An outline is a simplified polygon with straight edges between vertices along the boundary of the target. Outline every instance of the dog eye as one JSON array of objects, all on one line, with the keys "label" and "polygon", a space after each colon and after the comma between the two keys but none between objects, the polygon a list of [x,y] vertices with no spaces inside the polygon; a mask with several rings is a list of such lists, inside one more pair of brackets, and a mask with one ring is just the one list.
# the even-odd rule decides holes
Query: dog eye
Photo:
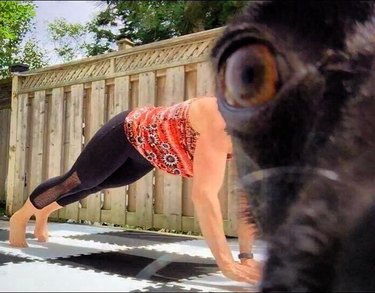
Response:
[{"label": "dog eye", "polygon": [[275,96],[277,80],[278,78],[276,61],[273,55],[267,46],[258,44],[243,47],[231,54],[227,60],[225,65],[220,73],[221,79],[221,87],[228,104],[237,107],[248,107],[262,104],[270,100]]}]

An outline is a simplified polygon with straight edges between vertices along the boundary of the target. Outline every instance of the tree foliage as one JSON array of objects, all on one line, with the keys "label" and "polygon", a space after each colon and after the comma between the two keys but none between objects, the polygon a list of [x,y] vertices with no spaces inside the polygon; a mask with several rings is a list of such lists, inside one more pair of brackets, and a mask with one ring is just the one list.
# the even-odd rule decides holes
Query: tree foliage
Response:
[{"label": "tree foliage", "polygon": [[110,45],[117,40],[124,38],[128,38],[136,44],[145,44],[203,30],[211,29],[225,25],[227,21],[246,5],[248,1],[138,1],[128,1],[108,0],[106,9],[97,15],[97,16],[89,25],[89,30],[94,34],[94,41],[88,48],[88,55],[95,55],[106,52],[110,49]]},{"label": "tree foliage", "polygon": [[67,22],[65,18],[59,18],[49,23],[47,29],[51,40],[54,44],[54,50],[56,54],[60,57],[63,62],[68,62],[74,59],[81,58],[87,55],[87,47],[89,43],[88,39],[89,33],[87,25],[85,25],[78,23],[71,23]]},{"label": "tree foliage", "polygon": [[[113,50],[115,41],[124,38],[132,40],[136,45],[149,43],[203,30],[210,29],[224,25],[236,12],[246,5],[247,1],[164,1],[130,1],[108,0],[102,4],[105,8],[94,19],[86,24],[70,23],[63,19],[58,19],[48,24],[49,39],[53,42],[55,52],[62,62],[67,62],[78,58],[106,53]],[[31,1],[0,1],[0,77],[5,77],[9,75],[8,66],[18,62],[29,64],[30,69],[38,68],[47,65],[47,51],[40,47],[35,37],[25,40],[26,33],[32,30],[31,26],[35,13],[35,4]]]},{"label": "tree foliage", "polygon": [[112,51],[117,40],[128,38],[137,45],[149,43],[199,31],[215,28],[225,25],[227,21],[246,5],[248,1],[128,1],[108,0],[102,4],[104,8],[94,19],[86,24],[70,23],[63,18],[57,19],[48,24],[49,39],[53,42],[55,52],[62,62],[66,62],[86,56],[92,56]]},{"label": "tree foliage", "polygon": [[35,16],[35,6],[29,1],[0,1],[0,40],[4,41],[9,41],[18,40],[22,38],[25,34],[28,31],[31,19]]},{"label": "tree foliage", "polygon": [[30,29],[31,21],[35,15],[35,5],[29,1],[0,1],[0,77],[5,77],[9,76],[8,67],[18,59],[17,55],[20,53],[20,44],[25,35]]},{"label": "tree foliage", "polygon": [[30,37],[32,38],[27,39],[21,47],[19,52],[15,58],[14,57],[14,62],[27,64],[28,65],[30,70],[39,68],[44,67],[48,65],[47,54],[46,50],[40,47],[35,37]]}]

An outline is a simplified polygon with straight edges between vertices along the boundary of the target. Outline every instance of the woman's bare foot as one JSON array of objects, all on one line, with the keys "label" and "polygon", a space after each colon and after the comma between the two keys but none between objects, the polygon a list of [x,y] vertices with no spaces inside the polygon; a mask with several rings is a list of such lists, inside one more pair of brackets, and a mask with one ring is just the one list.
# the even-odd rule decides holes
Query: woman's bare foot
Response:
[{"label": "woman's bare foot", "polygon": [[34,213],[35,208],[32,205],[28,200],[22,208],[14,214],[13,215],[10,219],[10,223],[9,240],[11,246],[16,247],[28,247],[25,236],[27,223],[28,222],[30,218]]},{"label": "woman's bare foot", "polygon": [[35,214],[36,222],[35,221],[34,235],[40,243],[41,242],[47,242],[48,240],[48,218],[49,214],[50,213],[46,214],[41,211],[40,211]]},{"label": "woman's bare foot", "polygon": [[51,204],[40,210],[38,210],[35,214],[36,222],[35,224],[34,235],[40,243],[41,242],[47,242],[49,237],[48,232],[48,219],[51,214],[52,213],[62,207],[55,202]]},{"label": "woman's bare foot", "polygon": [[15,213],[10,219],[10,224],[9,241],[11,246],[16,247],[28,247],[25,236],[26,231],[26,227],[28,220],[29,219],[25,219],[23,215],[18,213]]},{"label": "woman's bare foot", "polygon": [[35,227],[34,234],[38,241],[44,242],[48,240],[48,234],[47,225],[49,214],[63,207],[54,202],[41,210],[36,209],[28,198],[23,207],[12,216],[10,220],[10,226],[9,241],[11,246],[18,247],[28,247],[25,236],[27,223],[33,214],[36,216],[36,223]]}]

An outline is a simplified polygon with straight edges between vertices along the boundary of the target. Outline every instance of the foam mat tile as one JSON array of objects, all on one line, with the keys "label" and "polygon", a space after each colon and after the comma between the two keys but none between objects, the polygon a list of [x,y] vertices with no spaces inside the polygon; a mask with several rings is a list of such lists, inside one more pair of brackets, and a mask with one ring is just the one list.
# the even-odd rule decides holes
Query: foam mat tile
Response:
[{"label": "foam mat tile", "polygon": [[80,269],[41,262],[11,264],[0,267],[0,273],[1,291],[42,292],[75,292],[79,291],[90,292],[127,292],[133,290],[140,290],[143,288],[152,286],[154,284],[144,280],[137,280],[133,278],[115,276],[102,273],[98,273],[93,271],[80,270]]},{"label": "foam mat tile", "polygon": [[[14,263],[25,262],[24,258],[19,257],[6,254],[0,253],[0,266],[5,265],[9,263]],[[26,260],[26,261],[30,261],[28,260]]]},{"label": "foam mat tile", "polygon": [[104,251],[109,251],[116,250],[121,248],[123,249],[125,248],[119,246],[101,243],[97,243],[92,241],[82,241],[73,239],[69,239],[60,237],[50,237],[48,243],[39,242],[34,239],[27,239],[29,247],[25,248],[18,248],[10,247],[8,241],[0,242],[0,252],[4,252],[8,254],[26,258],[39,260],[48,259],[52,259],[60,257],[67,257],[77,255],[96,253]]},{"label": "foam mat tile", "polygon": [[202,276],[194,277],[187,279],[180,279],[177,284],[187,289],[195,288],[199,288],[204,291],[217,292],[255,292],[259,291],[256,284],[250,284],[243,282],[238,282],[230,280],[224,276],[221,272],[211,274]]},{"label": "foam mat tile", "polygon": [[[198,237],[192,237],[141,231],[129,231],[118,228],[114,228],[73,224],[50,223],[49,228],[50,239],[48,243],[37,242],[32,235],[34,224],[29,224],[27,228],[27,240],[29,244],[29,248],[18,248],[10,247],[8,241],[9,222],[0,220],[0,277],[1,291],[26,292],[63,292],[91,291],[96,292],[142,292],[146,291],[157,292],[233,292],[254,291],[255,286],[228,280],[220,272],[204,240]],[[234,255],[238,254],[238,244],[236,239],[228,239]],[[257,256],[263,256],[264,247],[261,243],[253,246]]]},{"label": "foam mat tile", "polygon": [[[177,243],[165,244],[158,244],[144,248],[146,249],[177,253],[182,254],[186,254],[192,256],[196,256],[204,258],[213,258],[213,256],[205,241],[201,239],[194,240],[190,240],[182,242]],[[253,249],[254,258],[260,261],[263,261],[265,257],[265,253],[266,249],[265,245],[261,242],[257,242]],[[238,242],[235,240],[229,240],[228,242],[234,259],[237,259],[239,252]]]},{"label": "foam mat tile", "polygon": [[[9,230],[4,229],[0,229],[0,241],[8,241],[9,239]],[[30,233],[27,233],[26,236],[26,238],[30,239],[34,238],[34,235]]]},{"label": "foam mat tile", "polygon": [[[163,282],[176,281],[180,279],[193,277],[203,274],[207,274],[217,272],[218,268],[214,262],[208,262],[196,257],[187,262],[175,261],[179,256],[175,254],[160,254],[162,258],[152,258],[144,256],[128,254],[131,250],[126,251],[104,252],[96,254],[77,256],[61,259],[56,259],[51,262],[55,263],[59,263],[63,265],[69,265],[73,267],[80,267],[84,269],[92,269],[98,271],[108,272],[107,273],[153,280]],[[139,273],[143,271],[143,275]]]},{"label": "foam mat tile", "polygon": [[96,234],[69,236],[69,238],[90,241],[120,245],[124,245],[130,247],[136,247],[143,246],[152,245],[160,243],[169,243],[178,242],[186,240],[191,240],[192,238],[186,237],[169,235],[153,233],[146,233],[142,231],[117,231],[115,232],[111,232]]}]

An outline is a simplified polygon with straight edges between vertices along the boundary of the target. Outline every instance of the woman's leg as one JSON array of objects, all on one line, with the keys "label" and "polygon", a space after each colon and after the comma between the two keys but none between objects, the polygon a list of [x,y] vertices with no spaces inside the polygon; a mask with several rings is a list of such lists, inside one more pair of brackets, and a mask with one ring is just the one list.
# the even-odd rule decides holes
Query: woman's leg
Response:
[{"label": "woman's leg", "polygon": [[154,167],[138,153],[135,153],[132,157],[127,159],[125,163],[119,168],[103,182],[95,188],[89,190],[85,190],[61,199],[40,210],[36,214],[36,221],[34,233],[35,237],[41,242],[44,242],[48,240],[48,231],[47,227],[48,219],[51,213],[69,204],[77,201],[91,194],[99,191],[105,189],[123,186],[133,183],[151,171]]},{"label": "woman's leg", "polygon": [[[45,207],[42,209],[36,211],[35,216],[36,221],[35,222],[34,235],[37,239],[40,242],[44,242],[48,241],[48,225],[47,227],[49,217],[53,212],[63,208],[63,205],[58,204],[57,202],[54,202],[49,205]],[[77,195],[78,198],[82,198],[88,195],[96,192],[101,190],[97,188],[93,188],[93,189],[81,191],[79,195]],[[71,202],[75,202],[77,200],[75,200]]]},{"label": "woman's leg", "polygon": [[25,237],[26,226],[28,222],[32,215],[34,215],[37,210],[30,201],[29,197],[22,208],[12,215],[9,222],[10,227],[9,236],[9,241],[11,246],[18,247],[28,247]]},{"label": "woman's leg", "polygon": [[55,202],[54,202],[40,210],[36,210],[35,217],[36,221],[35,222],[34,235],[37,239],[40,242],[44,242],[48,241],[48,232],[47,225],[49,216],[55,211],[56,211],[62,208],[62,206],[61,206]]},{"label": "woman's leg", "polygon": [[123,112],[114,117],[101,128],[89,142],[80,155],[71,169],[64,175],[53,178],[44,182],[35,188],[23,207],[12,216],[10,223],[10,243],[14,246],[27,246],[25,239],[25,231],[26,225],[31,216],[35,214],[41,209],[53,203],[61,198],[76,194],[82,194],[82,191],[89,190],[96,187],[118,169],[127,159],[129,154],[135,150],[125,137],[123,125],[126,116],[128,112]]},{"label": "woman's leg", "polygon": [[75,202],[83,198],[92,193],[97,192],[104,189],[114,188],[124,186],[133,183],[155,168],[146,160],[142,158],[140,160],[136,160],[132,158],[128,158],[125,163],[103,182],[96,187],[95,190],[89,191],[89,193],[85,192],[70,195],[70,196],[62,198],[56,202],[62,207]]},{"label": "woman's leg", "polygon": [[123,112],[113,118],[102,127],[87,144],[69,172],[65,175],[48,180],[37,187],[30,196],[30,200],[36,208],[40,209],[64,197],[79,193],[82,191],[91,189],[96,187],[118,169],[128,159],[129,155],[133,148],[126,138],[123,126],[127,112]]}]

